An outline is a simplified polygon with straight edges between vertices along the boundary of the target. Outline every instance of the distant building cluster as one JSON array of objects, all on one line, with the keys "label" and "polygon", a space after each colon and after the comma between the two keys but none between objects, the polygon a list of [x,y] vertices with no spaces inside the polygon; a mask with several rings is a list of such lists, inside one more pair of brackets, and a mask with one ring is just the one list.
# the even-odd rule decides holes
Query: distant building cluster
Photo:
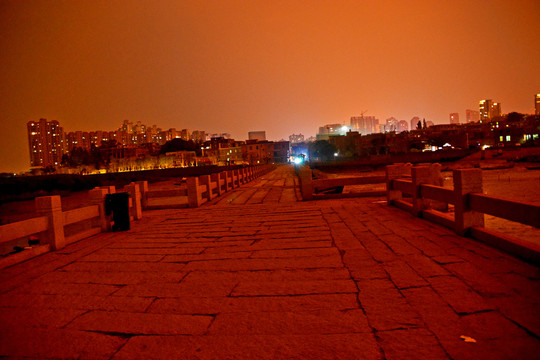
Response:
[{"label": "distant building cluster", "polygon": [[420,128],[407,132],[389,132],[373,134],[363,136],[357,132],[351,131],[343,135],[332,136],[327,140],[336,148],[336,158],[358,158],[372,155],[401,154],[412,152],[452,149],[484,149],[488,147],[510,147],[531,145],[540,146],[540,116],[534,115],[525,115],[517,113],[511,113],[504,116],[496,116],[488,121],[463,124],[456,123],[452,124],[432,125]]},{"label": "distant building cluster", "polygon": [[[401,120],[391,117],[382,122],[374,116],[362,115],[350,117],[350,125],[338,123],[328,124],[320,127],[316,135],[316,140],[325,140],[336,148],[335,158],[353,158],[380,154],[403,153],[418,151],[429,151],[443,149],[467,149],[503,146],[540,145],[540,117],[536,116],[540,114],[540,94],[535,94],[535,101],[535,115],[528,115],[513,113],[503,115],[501,109],[501,103],[488,99],[479,101],[479,110],[466,109],[464,119],[456,112],[449,114],[449,124],[435,125],[433,121],[415,116],[408,120]],[[308,153],[310,148],[309,139],[305,140],[294,134],[289,137],[292,157]]]},{"label": "distant building cluster", "polygon": [[[350,118],[350,125],[338,124],[330,124],[320,127],[317,136],[317,140],[327,140],[333,136],[345,135],[348,131],[357,132],[362,135],[366,135],[382,133],[394,133],[398,134],[403,132],[426,128],[434,125],[433,121],[421,119],[417,116],[413,117],[409,122],[391,117],[387,119],[382,123],[374,116],[368,116],[363,113],[359,116],[354,116]],[[467,123],[488,122],[502,115],[501,104],[490,99],[479,100],[479,111],[469,109],[465,110],[465,122],[460,121],[460,115],[456,112],[449,114],[449,123],[453,125],[463,123]],[[535,94],[535,114],[540,115],[540,94]],[[291,144],[293,139],[291,134]]]},{"label": "distant building cluster", "polygon": [[[249,132],[247,141],[236,141],[227,133],[209,134],[201,130],[190,131],[186,129],[178,130],[174,128],[163,130],[154,125],[150,127],[140,122],[135,123],[125,120],[116,131],[85,131],[65,132],[57,120],[40,119],[39,121],[29,121],[27,127],[30,156],[30,166],[35,169],[56,168],[66,164],[66,157],[82,156],[89,153],[105,164],[109,170],[119,171],[180,166],[209,165],[253,164],[275,162],[287,162],[289,143],[285,141],[277,142],[267,141],[265,131]],[[162,146],[175,139],[195,142],[195,151],[171,151],[160,155]]]},{"label": "distant building cluster", "polygon": [[[524,115],[513,113],[502,116],[501,103],[486,99],[479,101],[479,111],[469,109],[465,111],[465,121],[461,123],[459,112],[449,113],[449,124],[435,126],[432,121],[416,116],[407,121],[391,117],[382,122],[374,116],[363,115],[351,116],[349,125],[338,123],[328,124],[320,127],[315,137],[306,138],[301,134],[291,134],[288,141],[283,140],[276,142],[266,141],[266,131],[249,131],[247,141],[236,141],[227,133],[208,134],[204,131],[172,128],[163,130],[155,125],[150,126],[125,120],[116,131],[78,131],[66,133],[57,120],[49,121],[43,119],[28,122],[27,126],[31,168],[58,167],[65,164],[65,156],[97,151],[99,160],[106,163],[107,168],[116,171],[137,169],[208,164],[228,165],[233,164],[256,164],[274,162],[287,162],[291,153],[290,145],[305,155],[308,142],[325,140],[337,148],[337,157],[353,157],[377,154],[399,153],[447,147],[462,148],[517,145],[540,142],[540,94],[535,94],[535,115]],[[195,143],[194,148],[166,151],[163,158],[162,146],[177,139]]]}]

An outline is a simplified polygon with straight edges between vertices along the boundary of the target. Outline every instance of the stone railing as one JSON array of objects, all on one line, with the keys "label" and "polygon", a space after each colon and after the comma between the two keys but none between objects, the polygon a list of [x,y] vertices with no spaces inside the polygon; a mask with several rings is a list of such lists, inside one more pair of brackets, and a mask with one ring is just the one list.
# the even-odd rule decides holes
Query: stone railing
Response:
[{"label": "stone railing", "polygon": [[386,179],[385,176],[365,176],[333,178],[317,179],[313,179],[313,173],[311,169],[305,165],[301,167],[297,168],[297,174],[299,178],[301,195],[303,200],[329,199],[332,198],[358,197],[365,196],[382,196],[386,194],[386,191],[368,191],[345,193],[321,193],[329,189],[348,186],[385,183]]},{"label": "stone railing", "polygon": [[[408,211],[414,215],[438,223],[451,229],[460,235],[469,236],[533,263],[540,264],[540,246],[535,243],[519,239],[484,227],[484,213],[497,217],[540,228],[540,205],[512,200],[483,194],[481,169],[462,169],[453,171],[453,189],[441,187],[440,164],[411,166],[410,164],[395,164],[386,167],[387,203]],[[450,203],[454,208],[453,215],[446,211]]]},{"label": "stone railing", "polygon": [[140,188],[142,199],[142,206],[144,210],[174,208],[197,207],[231,190],[249,182],[265,174],[274,169],[274,165],[262,165],[260,166],[253,166],[196,177],[188,177],[186,183],[179,188],[175,189],[150,190],[146,181],[137,182]]},{"label": "stone railing", "polygon": [[[0,226],[0,244],[28,237],[33,235],[39,239],[39,245],[28,246],[25,250],[0,259],[0,269],[13,265],[49,251],[62,249],[66,245],[111,229],[111,216],[106,215],[105,202],[106,195],[116,193],[116,188],[112,186],[94,188],[89,191],[89,206],[66,211],[62,211],[61,197],[57,195],[35,198],[37,217],[18,222]],[[149,191],[147,181],[140,181],[125,186],[121,191],[129,193],[129,211],[131,220],[138,220],[142,218],[143,210],[162,208],[189,207],[197,207],[210,200],[259,177],[274,169],[274,165],[262,165],[195,177],[187,177],[187,188],[177,190],[159,190]],[[152,205],[152,199],[168,197],[182,197],[181,202],[158,205]],[[76,224],[83,224],[79,230],[66,232],[66,228]]]},{"label": "stone railing", "polygon": [[[108,218],[105,214],[104,198],[107,190],[95,189],[89,191],[91,205],[67,211],[62,211],[61,199],[59,195],[40,197],[35,199],[36,210],[38,217],[33,218],[22,221],[0,226],[0,242],[3,243],[27,237],[34,234],[39,240],[39,245],[28,247],[23,251],[0,259],[0,269],[25,260],[49,251],[62,249],[67,244],[92,236],[108,229]],[[65,227],[84,222],[88,223],[79,231],[66,236]]]}]

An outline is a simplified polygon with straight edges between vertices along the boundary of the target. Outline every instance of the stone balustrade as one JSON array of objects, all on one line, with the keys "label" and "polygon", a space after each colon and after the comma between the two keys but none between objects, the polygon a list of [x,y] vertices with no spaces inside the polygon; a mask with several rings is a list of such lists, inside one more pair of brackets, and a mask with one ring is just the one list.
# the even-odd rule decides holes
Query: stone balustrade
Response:
[{"label": "stone balustrade", "polygon": [[[0,269],[28,259],[49,251],[59,250],[71,243],[111,229],[111,216],[106,215],[105,198],[107,194],[113,194],[117,192],[115,186],[106,186],[93,189],[89,191],[89,206],[79,208],[67,211],[62,211],[61,197],[57,195],[41,197],[35,199],[37,217],[14,223],[0,226],[0,244],[34,235],[39,238],[40,244],[4,258],[0,260]],[[126,185],[121,191],[129,193],[129,205],[130,219],[135,221],[142,218],[144,210],[159,208],[197,207],[210,200],[259,177],[274,169],[274,165],[253,166],[196,177],[188,177],[186,189],[149,190],[147,181],[140,181]],[[68,236],[64,235],[66,226],[87,221],[90,225],[82,230]],[[171,203],[160,206],[151,206],[151,200],[165,197],[178,197],[182,199],[177,203]]]},{"label": "stone balustrade", "polygon": [[[467,169],[453,170],[453,189],[442,187],[441,164],[419,164],[401,163],[387,166],[385,170],[385,176],[369,176],[320,179],[314,179],[310,168],[305,165],[296,169],[300,182],[300,188],[303,200],[308,200],[362,196],[386,196],[387,203],[407,211],[414,215],[440,224],[453,230],[459,235],[469,236],[515,255],[529,262],[540,263],[540,246],[529,241],[525,241],[485,228],[484,223],[484,214],[487,214],[531,226],[540,227],[540,205],[496,197],[482,194],[482,169]],[[340,194],[318,194],[319,191],[334,187],[378,183],[386,183],[386,190],[382,192],[364,192]],[[449,212],[449,205],[453,205],[453,212]]]},{"label": "stone balustrade", "polygon": [[[453,230],[459,235],[471,237],[512,254],[525,260],[540,265],[540,248],[538,244],[513,237],[485,228],[484,223],[484,214],[490,215],[536,227],[540,227],[540,206],[536,204],[497,197],[483,194],[482,169],[461,169],[453,171],[453,189],[442,187],[442,179],[439,164],[421,164],[414,166],[407,164],[394,164],[386,167],[387,199],[388,205],[393,205],[410,212],[414,215],[440,224]],[[453,213],[446,211],[449,204],[453,206]]]}]

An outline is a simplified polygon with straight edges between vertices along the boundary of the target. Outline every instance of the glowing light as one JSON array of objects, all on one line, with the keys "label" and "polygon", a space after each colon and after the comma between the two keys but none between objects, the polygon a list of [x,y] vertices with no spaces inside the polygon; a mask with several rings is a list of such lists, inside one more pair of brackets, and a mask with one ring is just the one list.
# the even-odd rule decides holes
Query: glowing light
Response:
[{"label": "glowing light", "polygon": [[341,129],[342,132],[347,132],[348,131],[348,127],[346,126],[342,126]]},{"label": "glowing light", "polygon": [[294,159],[294,163],[297,164],[301,164],[303,161],[303,159],[299,157],[297,157]]}]

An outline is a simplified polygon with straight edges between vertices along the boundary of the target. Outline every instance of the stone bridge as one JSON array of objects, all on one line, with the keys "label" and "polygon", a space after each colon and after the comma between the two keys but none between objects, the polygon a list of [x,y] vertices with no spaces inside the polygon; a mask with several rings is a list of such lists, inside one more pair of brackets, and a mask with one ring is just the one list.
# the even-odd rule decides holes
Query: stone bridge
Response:
[{"label": "stone bridge", "polygon": [[540,269],[389,205],[380,197],[300,202],[296,175],[287,165],[207,203],[197,209],[151,210],[127,232],[100,234],[0,271],[0,358],[173,359],[533,359],[540,353]]}]

